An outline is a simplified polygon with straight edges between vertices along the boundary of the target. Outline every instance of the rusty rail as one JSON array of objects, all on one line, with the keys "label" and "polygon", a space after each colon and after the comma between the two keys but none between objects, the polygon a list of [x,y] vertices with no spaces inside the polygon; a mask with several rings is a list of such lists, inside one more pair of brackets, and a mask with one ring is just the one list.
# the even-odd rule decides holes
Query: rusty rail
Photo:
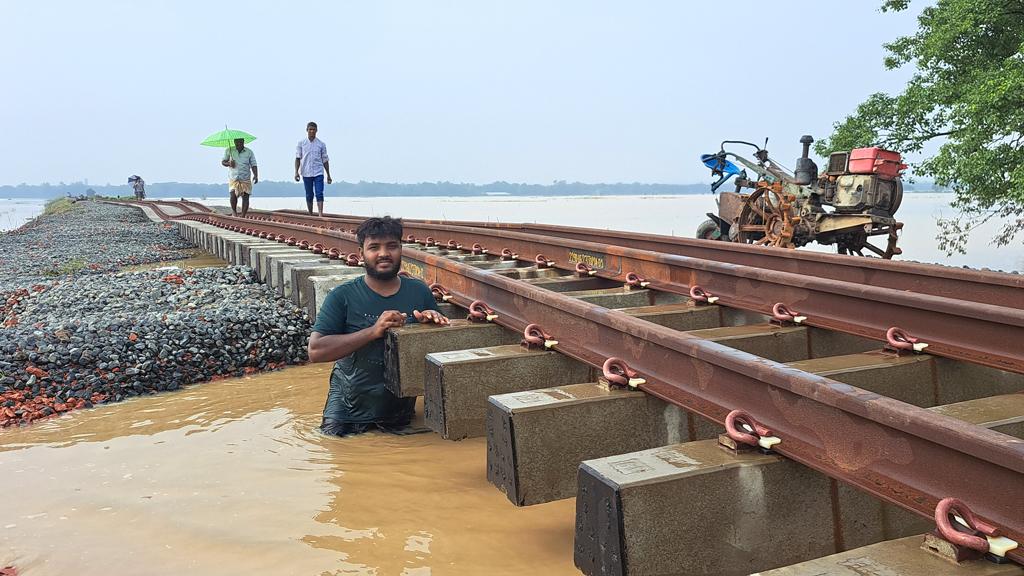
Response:
[{"label": "rusty rail", "polygon": [[[989,304],[779,271],[556,237],[546,237],[499,229],[405,223],[405,230],[422,244],[429,235],[442,245],[451,243],[468,252],[474,244],[481,244],[494,255],[506,249],[531,262],[538,254],[554,261],[554,267],[575,271],[576,264],[582,261],[591,266],[598,276],[626,283],[631,273],[647,279],[647,288],[687,295],[696,286],[718,298],[719,304],[772,316],[779,304],[806,317],[805,324],[886,342],[890,329],[898,327],[928,346],[929,353],[1024,374],[1024,310]],[[249,219],[244,226],[281,227],[292,225],[285,222]],[[295,225],[313,231],[336,234],[341,231]]]},{"label": "rusty rail", "polygon": [[151,207],[155,205],[160,206],[171,206],[180,210],[183,214],[192,213],[212,213],[216,212],[212,208],[197,202],[186,200],[151,199],[141,201],[129,200],[128,203],[145,205]]},{"label": "rusty rail", "polygon": [[[718,242],[661,235],[542,224],[416,220],[404,219],[405,224],[427,227],[446,225],[504,230],[536,235],[558,237],[607,245],[625,246],[637,249],[792,273],[975,302],[1024,309],[1024,275],[1018,275],[929,264],[873,258],[863,258],[796,250],[787,250],[727,242]],[[312,217],[298,211],[282,210],[255,214],[315,226],[338,226],[355,227],[366,218],[354,216],[340,216]]]},{"label": "rusty rail", "polygon": [[[479,299],[494,309],[498,323],[521,332],[528,324],[539,323],[558,341],[558,351],[598,368],[610,357],[624,358],[644,381],[640,388],[666,401],[723,424],[732,410],[743,410],[774,431],[781,442],[773,448],[779,453],[929,519],[941,500],[952,497],[965,502],[981,518],[1015,540],[1024,542],[1024,490],[1024,441],[816,375],[606,309],[419,250],[405,251],[403,268],[429,283],[441,283],[462,307]],[[245,228],[277,238],[298,238],[347,251],[358,247],[352,234],[295,225],[247,220],[217,215],[193,215],[185,217],[230,229]],[[1024,552],[1018,549],[1008,554],[1015,562],[1024,563]]]},{"label": "rusty rail", "polygon": [[[210,214],[214,213],[212,209],[203,205],[189,201],[157,200],[105,200],[101,202],[117,205],[128,205],[143,208],[147,208],[151,210],[161,218],[165,220],[170,220],[184,216],[197,213],[202,214]],[[166,209],[170,207],[181,213],[175,213]]]}]

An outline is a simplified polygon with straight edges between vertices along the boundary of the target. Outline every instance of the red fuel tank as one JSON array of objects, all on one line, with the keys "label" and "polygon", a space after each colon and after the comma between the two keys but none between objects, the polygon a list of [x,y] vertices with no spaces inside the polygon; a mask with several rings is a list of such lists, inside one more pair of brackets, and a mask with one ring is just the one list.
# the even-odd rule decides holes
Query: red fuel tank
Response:
[{"label": "red fuel tank", "polygon": [[890,151],[875,147],[859,148],[851,151],[848,164],[848,171],[853,174],[873,174],[886,179],[894,179],[898,177],[901,171],[907,167],[902,161],[901,155],[897,152]]}]

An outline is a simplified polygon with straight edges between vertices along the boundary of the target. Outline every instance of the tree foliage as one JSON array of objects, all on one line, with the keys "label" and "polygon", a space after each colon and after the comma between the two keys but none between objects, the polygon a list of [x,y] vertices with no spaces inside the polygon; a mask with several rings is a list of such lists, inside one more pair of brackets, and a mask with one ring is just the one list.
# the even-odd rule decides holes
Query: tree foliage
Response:
[{"label": "tree foliage", "polygon": [[[832,136],[816,144],[816,152],[824,156],[833,151],[876,145],[906,153],[921,152],[927,142],[937,141],[939,151],[914,165],[914,174],[934,178],[937,184],[948,187],[955,193],[953,206],[959,213],[954,218],[940,220],[939,247],[949,253],[964,252],[969,234],[978,225],[996,217],[1003,223],[992,243],[1006,246],[1024,227],[1024,0],[940,0],[922,11],[917,32],[886,45],[885,65],[889,70],[912,64],[917,69],[900,95],[877,93],[858,106],[854,114],[835,124]],[[909,0],[885,0],[882,12],[906,10]]]}]

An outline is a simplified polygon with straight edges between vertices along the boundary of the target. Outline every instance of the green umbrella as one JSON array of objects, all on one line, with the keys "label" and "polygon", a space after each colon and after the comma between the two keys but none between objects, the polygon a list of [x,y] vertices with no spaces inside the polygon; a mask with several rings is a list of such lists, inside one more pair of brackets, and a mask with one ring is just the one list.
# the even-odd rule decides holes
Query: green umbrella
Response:
[{"label": "green umbrella", "polygon": [[234,145],[234,140],[240,138],[247,144],[255,140],[255,136],[240,130],[230,130],[225,127],[225,129],[209,136],[201,142],[201,145],[215,147],[227,148]]}]

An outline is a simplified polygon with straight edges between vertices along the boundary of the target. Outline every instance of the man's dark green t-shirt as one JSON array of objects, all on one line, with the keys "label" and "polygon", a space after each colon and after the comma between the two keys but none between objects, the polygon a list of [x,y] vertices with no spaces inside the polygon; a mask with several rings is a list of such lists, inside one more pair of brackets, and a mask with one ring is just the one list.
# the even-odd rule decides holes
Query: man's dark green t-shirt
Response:
[{"label": "man's dark green t-shirt", "polygon": [[[330,380],[330,387],[323,416],[343,422],[403,425],[409,422],[414,412],[415,398],[398,398],[384,387],[384,339],[377,339],[335,363]],[[382,312],[394,310],[407,314],[407,322],[416,322],[413,311],[439,310],[431,291],[422,281],[402,276],[400,289],[393,295],[385,297],[372,290],[361,276],[333,289],[324,301],[312,330],[323,335],[350,334],[374,325]]]}]

